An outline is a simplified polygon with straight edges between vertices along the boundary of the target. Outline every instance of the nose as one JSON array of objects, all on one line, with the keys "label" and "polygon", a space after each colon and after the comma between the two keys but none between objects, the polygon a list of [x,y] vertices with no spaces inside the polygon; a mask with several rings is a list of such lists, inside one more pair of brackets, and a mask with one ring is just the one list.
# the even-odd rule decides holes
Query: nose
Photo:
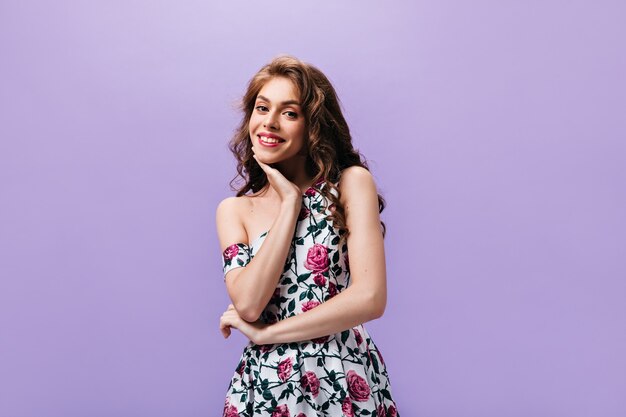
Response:
[{"label": "nose", "polygon": [[264,127],[268,128],[272,128],[277,130],[279,128],[276,114],[273,112],[269,112],[266,117],[264,121]]}]

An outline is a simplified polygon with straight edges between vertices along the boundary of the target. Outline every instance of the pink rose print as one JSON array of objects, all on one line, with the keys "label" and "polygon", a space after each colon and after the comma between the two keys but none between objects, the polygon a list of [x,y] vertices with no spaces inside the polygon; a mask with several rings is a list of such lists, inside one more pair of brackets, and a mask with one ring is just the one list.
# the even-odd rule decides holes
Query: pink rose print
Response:
[{"label": "pink rose print", "polygon": [[284,404],[277,406],[274,410],[271,416],[272,417],[290,417],[290,413],[287,404]]},{"label": "pink rose print", "polygon": [[300,381],[303,388],[307,391],[312,393],[314,399],[317,397],[319,393],[320,383],[315,373],[311,371],[307,371],[303,376]]},{"label": "pink rose print", "polygon": [[298,216],[298,220],[302,220],[307,218],[309,216],[310,212],[310,210],[303,206],[300,211],[299,215]]},{"label": "pink rose print", "polygon": [[329,267],[329,263],[328,252],[327,247],[319,243],[315,243],[308,251],[306,260],[304,264],[305,268],[317,273],[328,271]]},{"label": "pink rose print", "polygon": [[334,297],[337,293],[336,285],[333,282],[329,282],[328,290],[329,294],[329,298],[330,298]]},{"label": "pink rose print", "polygon": [[384,365],[385,365],[385,363],[381,354],[380,351],[377,350],[377,353],[381,363]]},{"label": "pink rose print", "polygon": [[381,403],[377,408],[377,416],[380,417],[386,417],[386,413],[385,409],[384,404]]},{"label": "pink rose print", "polygon": [[346,377],[348,384],[348,390],[350,397],[356,401],[367,401],[369,397],[370,393],[370,388],[365,379],[359,375],[353,370],[349,370]]},{"label": "pink rose print", "polygon": [[224,250],[223,255],[224,259],[226,260],[230,260],[232,259],[238,254],[239,250],[237,244],[234,244],[229,246]]},{"label": "pink rose print", "polygon": [[280,288],[276,288],[273,293],[271,297],[271,300],[275,300],[279,298],[280,296]]},{"label": "pink rose print", "polygon": [[352,405],[352,402],[349,396],[346,396],[342,404],[342,410],[345,416],[348,417],[354,417],[354,413]]},{"label": "pink rose print", "polygon": [[372,360],[370,349],[367,349],[367,354],[369,358],[371,364]]},{"label": "pink rose print", "polygon": [[323,287],[326,283],[326,278],[321,274],[316,274],[313,279],[316,285]]},{"label": "pink rose print", "polygon": [[305,192],[306,195],[309,196],[314,196],[316,192],[316,191],[313,187],[309,187]]},{"label": "pink rose print", "polygon": [[273,344],[262,344],[264,345],[260,345],[260,349],[262,353],[263,353],[267,352],[271,350],[273,346]]},{"label": "pink rose print", "polygon": [[240,364],[236,371],[240,376],[242,375],[245,367],[245,359],[243,359],[240,363]]},{"label": "pink rose print", "polygon": [[355,337],[357,345],[359,345],[361,344],[363,340],[361,335],[359,331],[355,328],[354,329]]},{"label": "pink rose print", "polygon": [[322,184],[325,181],[324,178],[319,178],[321,179],[318,179],[314,185],[314,186],[318,186]]},{"label": "pink rose print", "polygon": [[397,415],[397,411],[396,407],[392,404],[393,405],[390,405],[387,411],[387,417],[396,417]]},{"label": "pink rose print", "polygon": [[303,303],[302,307],[302,311],[305,312],[314,308],[320,304],[318,301],[311,300],[304,303]]},{"label": "pink rose print", "polygon": [[303,413],[299,413],[296,417],[305,417],[307,416]]},{"label": "pink rose print", "polygon": [[280,362],[277,369],[279,379],[284,382],[288,379],[290,375],[293,368],[292,365],[292,361],[290,357]]},{"label": "pink rose print", "polygon": [[225,404],[223,412],[223,417],[238,417],[238,412],[236,406],[230,404],[228,399],[227,397]]},{"label": "pink rose print", "polygon": [[324,336],[322,337],[311,339],[313,343],[325,343],[327,341],[328,337],[329,336]]}]

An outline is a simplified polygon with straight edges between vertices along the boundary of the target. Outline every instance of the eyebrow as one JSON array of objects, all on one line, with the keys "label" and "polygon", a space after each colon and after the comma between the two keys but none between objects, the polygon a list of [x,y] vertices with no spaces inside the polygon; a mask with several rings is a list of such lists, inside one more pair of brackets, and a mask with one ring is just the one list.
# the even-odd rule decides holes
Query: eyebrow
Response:
[{"label": "eyebrow", "polygon": [[[296,100],[286,100],[288,101],[284,101],[280,104],[284,105],[293,104],[300,106],[300,103]],[[271,100],[270,100],[264,96],[260,95],[258,95],[257,97],[257,101],[259,99],[269,102],[271,102]]]}]

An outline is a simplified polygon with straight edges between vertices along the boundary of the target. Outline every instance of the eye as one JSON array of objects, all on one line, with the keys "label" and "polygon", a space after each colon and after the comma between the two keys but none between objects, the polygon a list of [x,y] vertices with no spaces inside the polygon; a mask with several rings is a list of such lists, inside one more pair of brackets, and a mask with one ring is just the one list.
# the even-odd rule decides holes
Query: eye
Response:
[{"label": "eye", "polygon": [[289,111],[285,113],[291,118],[297,118],[298,114],[297,113],[292,111]]},{"label": "eye", "polygon": [[254,108],[260,111],[265,111],[267,108],[266,107],[262,105],[259,105]]}]

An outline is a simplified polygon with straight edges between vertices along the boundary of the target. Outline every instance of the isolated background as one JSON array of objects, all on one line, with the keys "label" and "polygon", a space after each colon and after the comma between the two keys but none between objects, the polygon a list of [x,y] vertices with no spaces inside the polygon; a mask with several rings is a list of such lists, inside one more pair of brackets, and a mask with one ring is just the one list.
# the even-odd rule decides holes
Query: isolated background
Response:
[{"label": "isolated background", "polygon": [[625,7],[621,1],[340,1],[292,2],[280,1],[0,1],[0,416],[5,417],[220,416],[226,389],[246,340],[239,334],[225,341],[218,331],[218,318],[228,304],[213,217],[218,201],[233,193],[227,185],[236,171],[226,144],[240,118],[234,107],[251,75],[278,53],[290,53],[323,69],[337,88],[357,146],[366,157],[388,206],[381,215],[387,226],[388,306],[384,317],[366,325],[384,355],[402,417],[626,416],[626,195],[624,186],[626,157]]}]

